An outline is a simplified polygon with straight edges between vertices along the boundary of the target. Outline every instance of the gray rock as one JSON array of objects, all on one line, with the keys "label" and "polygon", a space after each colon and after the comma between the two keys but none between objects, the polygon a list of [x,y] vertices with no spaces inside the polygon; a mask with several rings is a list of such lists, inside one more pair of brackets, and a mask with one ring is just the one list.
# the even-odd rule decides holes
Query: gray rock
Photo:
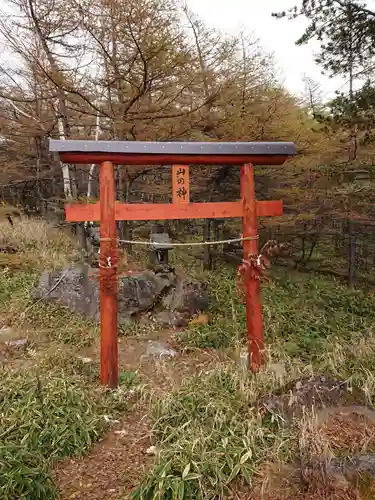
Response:
[{"label": "gray rock", "polygon": [[371,477],[375,479],[375,454],[364,454],[362,455],[357,455],[349,457],[336,458],[331,460],[326,465],[327,470],[329,473],[340,474],[344,475],[346,477],[352,477],[365,472],[371,475]]},{"label": "gray rock", "polygon": [[189,318],[180,313],[174,312],[168,310],[164,310],[157,313],[154,317],[154,321],[159,324],[164,325],[170,325],[176,328],[179,328],[187,326]]},{"label": "gray rock", "polygon": [[4,326],[0,329],[0,341],[7,341],[5,340],[11,339],[15,336],[17,336],[17,333],[12,327]]},{"label": "gray rock", "polygon": [[89,224],[86,228],[86,235],[90,242],[94,247],[99,247],[100,245],[100,227],[98,226],[93,225]]},{"label": "gray rock", "polygon": [[[204,284],[194,280],[180,279],[171,271],[157,273],[150,270],[147,270],[137,276],[123,277],[119,279],[118,306],[118,316],[119,324],[127,324],[130,318],[143,314],[154,309],[155,306],[163,306],[166,310],[160,312],[159,322],[177,327],[186,325],[189,318],[199,311],[207,307],[208,299]],[[34,292],[34,298],[56,303],[66,307],[77,313],[96,321],[100,320],[99,291],[99,281],[97,277],[97,270],[85,265],[78,265],[60,272],[52,271],[44,271]]]},{"label": "gray rock", "polygon": [[175,328],[182,328],[187,326],[189,322],[190,315],[188,314],[184,314],[176,312],[175,311],[172,315],[171,323],[170,324]]},{"label": "gray rock", "polygon": [[83,356],[77,355],[77,359],[78,359],[84,364],[89,364],[93,362],[93,359],[89,357],[85,357]]},{"label": "gray rock", "polygon": [[209,298],[207,292],[207,288],[205,283],[193,279],[183,278],[177,282],[176,285],[167,296],[164,297],[163,304],[166,309],[186,314],[190,317],[199,312],[207,309],[209,305]]},{"label": "gray rock", "polygon": [[94,278],[94,271],[83,265],[66,269],[61,272],[52,271],[44,271],[41,276],[37,287],[34,293],[34,298],[38,299],[42,299],[47,302],[54,302],[67,307],[76,312],[85,316],[98,320],[99,318],[99,289],[97,281]]},{"label": "gray rock", "polygon": [[146,271],[140,275],[120,279],[119,288],[118,301],[119,317],[123,315],[127,316],[143,312],[152,308],[157,301],[161,294],[170,288],[174,282],[174,275],[166,274],[157,275],[151,271]]},{"label": "gray rock", "polygon": [[152,320],[150,316],[150,313],[144,315],[142,315],[136,319],[134,317],[133,321],[133,325],[136,321],[140,324],[143,325],[148,325],[152,323]]},{"label": "gray rock", "polygon": [[174,357],[177,355],[177,351],[168,347],[168,346],[161,342],[157,341],[149,341],[147,347],[146,352],[146,356],[162,358],[165,357]]},{"label": "gray rock", "polygon": [[285,421],[290,422],[303,413],[304,409],[309,410],[313,408],[317,410],[330,407],[345,406],[356,404],[366,405],[366,398],[364,392],[358,389],[350,387],[347,381],[334,380],[331,376],[318,376],[309,378],[303,378],[281,387],[277,393],[270,394],[262,397],[257,401],[256,406],[264,411],[280,415]]},{"label": "gray rock", "polygon": [[164,311],[161,311],[154,316],[154,321],[159,324],[164,325],[171,325],[172,323],[173,318],[173,314],[171,311],[167,310],[162,310]]},{"label": "gray rock", "polygon": [[26,345],[27,345],[28,341],[27,339],[13,339],[15,340],[10,340],[4,343],[6,345],[10,347],[22,347]]}]

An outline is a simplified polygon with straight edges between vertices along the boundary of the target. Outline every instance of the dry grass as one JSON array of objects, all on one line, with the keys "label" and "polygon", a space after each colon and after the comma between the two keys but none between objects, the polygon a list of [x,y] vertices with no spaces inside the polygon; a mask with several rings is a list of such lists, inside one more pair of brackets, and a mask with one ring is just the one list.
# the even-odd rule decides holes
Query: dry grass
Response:
[{"label": "dry grass", "polygon": [[307,468],[302,471],[289,466],[273,464],[262,472],[262,476],[257,485],[252,491],[250,496],[237,497],[243,500],[349,500],[363,500],[356,489],[340,477],[327,477],[322,471],[310,468]]},{"label": "dry grass", "polygon": [[70,265],[79,258],[78,245],[71,234],[60,229],[54,228],[51,224],[39,219],[30,219],[25,217],[15,219],[13,227],[6,221],[0,219],[0,247],[10,247],[16,249],[16,254],[0,253],[0,314],[3,322],[16,328],[26,330],[31,324],[33,332],[38,331],[38,339],[46,338],[50,340],[78,345],[88,345],[98,336],[98,326],[72,313],[68,309],[34,300],[32,294],[41,272],[47,269],[60,269]]},{"label": "dry grass", "polygon": [[[331,426],[322,426],[316,414],[312,411],[305,414],[294,429],[295,435],[298,445],[293,457],[293,462],[289,464],[277,457],[275,462],[264,466],[260,473],[251,497],[252,500],[358,500],[362,499],[356,487],[347,481],[344,476],[326,472],[324,464],[336,456],[337,448],[332,444],[331,435],[327,430]],[[335,427],[335,433],[341,432],[341,428]]]},{"label": "dry grass", "polygon": [[56,269],[61,268],[77,259],[79,255],[78,248],[72,236],[67,232],[53,228],[50,224],[42,220],[23,217],[14,220],[14,225],[12,226],[6,221],[0,220],[0,246],[5,247],[11,247],[18,251],[16,254],[3,254],[0,264],[4,267],[8,257],[9,267],[12,267],[12,258],[18,267],[24,262],[24,268],[47,269],[52,268]]},{"label": "dry grass", "polygon": [[332,452],[336,455],[351,455],[363,453],[370,453],[375,451],[375,422],[374,417],[370,417],[355,411],[348,413],[343,412],[333,416],[323,425],[321,429],[327,442],[329,442]]},{"label": "dry grass", "polygon": [[[323,500],[353,500],[359,498],[356,489],[341,478],[327,477],[311,467],[311,459],[317,463],[339,455],[345,442],[332,443],[327,430],[320,425],[316,415],[305,412],[296,428],[286,428],[280,415],[272,414],[263,419],[252,405],[259,397],[277,392],[291,381],[311,375],[328,375],[337,380],[347,380],[354,393],[348,392],[348,401],[339,401],[331,404],[353,404],[357,392],[363,392],[369,402],[375,399],[375,344],[372,333],[375,327],[374,299],[359,290],[349,290],[333,281],[297,276],[276,277],[263,287],[263,307],[267,340],[272,347],[267,354],[268,365],[258,374],[250,377],[238,370],[238,366],[224,363],[187,381],[177,390],[156,404],[153,411],[155,444],[160,450],[155,466],[134,493],[134,500],[200,498],[208,500],[225,497],[258,500],[253,488],[266,463],[304,464],[303,472],[287,487],[283,484],[277,494],[271,487],[267,500]],[[212,321],[191,325],[189,330],[179,335],[179,340],[189,348],[225,348],[238,362],[245,331],[245,312],[236,295],[233,276],[224,272],[209,278],[216,301],[211,310]],[[356,448],[368,449],[372,445],[368,438],[372,431],[369,427],[356,440]],[[275,365],[282,368],[281,373],[271,369]],[[337,432],[340,424],[336,421],[332,423]]]},{"label": "dry grass", "polygon": [[349,457],[357,454],[374,452],[375,421],[371,411],[364,408],[351,411],[343,407],[341,411],[333,409],[320,415],[312,411],[306,412],[295,428],[295,436],[298,441],[298,446],[294,454],[294,463],[288,464],[276,457],[276,462],[263,466],[250,499],[255,500],[368,500],[375,498],[374,481],[370,480],[369,484],[365,484],[362,474],[348,479],[344,476],[334,472],[331,468],[326,469],[324,464],[329,463],[331,459],[339,457]]},{"label": "dry grass", "polygon": [[[245,330],[244,306],[238,302],[233,277],[224,273],[211,278],[211,288],[216,299],[211,322],[205,317],[192,322],[191,329],[179,338],[190,348],[227,348],[236,359],[211,363],[209,368],[174,385],[169,381],[167,372],[153,370],[149,377],[153,380],[159,375],[168,387],[168,393],[156,393],[150,415],[153,420],[153,443],[158,449],[155,464],[133,495],[136,500],[199,498],[209,500],[231,494],[238,485],[233,498],[258,500],[253,488],[266,463],[293,463],[297,460],[306,465],[295,481],[289,480],[276,491],[274,483],[261,491],[264,498],[275,500],[355,500],[358,493],[349,485],[325,476],[309,467],[311,456],[319,461],[347,451],[372,448],[374,444],[374,426],[360,420],[354,424],[339,418],[322,427],[315,415],[306,413],[295,429],[285,427],[279,415],[265,417],[253,407],[260,396],[276,391],[293,380],[310,375],[328,373],[338,379],[350,379],[355,387],[362,389],[370,401],[375,397],[375,342],[372,335],[375,322],[375,301],[359,292],[349,291],[330,281],[312,279],[299,283],[297,278],[275,280],[264,287],[264,312],[267,340],[273,346],[267,353],[268,364],[258,375],[249,375],[238,366]],[[16,222],[13,229],[7,224],[0,223],[0,240],[2,245],[15,247],[31,271],[20,273],[0,272],[0,301],[9,312],[18,313],[30,304],[29,290],[39,269],[64,267],[78,256],[73,239],[43,222],[24,219]],[[38,367],[52,374],[57,367],[64,372],[69,394],[77,398],[78,413],[85,412],[95,424],[92,428],[95,435],[101,431],[101,403],[93,399],[94,375],[79,364],[71,363],[63,356],[52,355],[37,361]],[[32,308],[27,317],[41,332],[48,331],[47,337],[56,341],[78,345],[78,338],[85,338],[86,325],[79,325],[76,318],[44,306]],[[44,383],[45,399],[54,398],[55,388],[60,406],[60,379],[51,378]],[[32,398],[33,407],[38,409],[34,386],[26,384],[25,396]],[[85,382],[92,393],[75,391],[77,377]],[[66,417],[77,408],[64,399]],[[10,419],[21,411],[19,406],[7,410]],[[93,440],[90,435],[78,448],[83,449]],[[136,269],[136,265],[128,259],[123,267]],[[67,434],[66,444],[69,456],[72,437]],[[271,367],[276,364],[282,366],[282,375]],[[43,459],[40,466],[40,475],[45,481]],[[339,428],[343,438],[337,437]],[[19,455],[21,464],[25,460]]]},{"label": "dry grass", "polygon": [[297,422],[297,426],[296,430],[298,433],[299,453],[300,461],[303,464],[308,464],[313,460],[318,462],[328,460],[334,456],[330,444],[327,434],[323,430],[313,409],[304,414],[301,419]]}]

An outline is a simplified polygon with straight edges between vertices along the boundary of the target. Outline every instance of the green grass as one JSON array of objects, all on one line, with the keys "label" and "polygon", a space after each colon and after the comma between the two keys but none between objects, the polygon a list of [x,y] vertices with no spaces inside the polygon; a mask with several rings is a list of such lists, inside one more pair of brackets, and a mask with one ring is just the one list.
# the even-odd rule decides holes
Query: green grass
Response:
[{"label": "green grass", "polygon": [[[165,500],[198,498],[204,500],[224,498],[231,489],[243,484],[252,484],[265,463],[294,461],[306,456],[306,450],[319,444],[318,436],[310,432],[307,442],[305,429],[314,427],[308,422],[288,431],[277,417],[264,418],[253,408],[253,403],[261,396],[278,390],[285,384],[302,376],[313,374],[330,374],[339,379],[350,379],[353,386],[364,392],[370,402],[374,401],[375,389],[375,343],[373,336],[375,325],[375,298],[360,290],[349,289],[333,279],[327,279],[299,274],[274,273],[270,282],[262,284],[263,311],[268,363],[258,375],[247,375],[234,363],[225,362],[207,373],[202,373],[186,381],[183,386],[164,400],[154,404],[152,414],[154,425],[153,436],[158,452],[155,465],[134,493],[134,500],[161,499]],[[189,347],[216,348],[235,351],[245,343],[246,324],[244,307],[237,295],[232,271],[225,270],[221,273],[208,277],[214,298],[211,308],[212,320],[208,326],[195,325],[179,335],[180,342]],[[280,363],[284,368],[284,375],[280,380],[272,370],[271,363]]]},{"label": "green grass", "polygon": [[338,339],[342,342],[348,340],[352,342],[371,335],[375,326],[375,298],[360,290],[352,290],[333,279],[323,279],[315,277],[302,277],[297,275],[279,277],[263,289],[265,332],[267,341],[278,346],[292,356],[297,356],[308,362],[317,361],[328,344],[332,344]]},{"label": "green grass", "polygon": [[52,466],[60,459],[85,454],[108,428],[112,421],[131,408],[138,391],[132,390],[138,382],[133,372],[121,373],[120,386],[116,391],[109,391],[100,387],[98,381],[99,368],[97,362],[85,363],[77,355],[77,349],[89,345],[99,337],[99,326],[73,314],[67,309],[33,300],[32,293],[42,269],[59,268],[68,265],[78,256],[74,241],[41,221],[17,221],[13,230],[0,225],[0,237],[2,243],[17,248],[20,260],[24,259],[27,265],[21,266],[6,255],[0,263],[0,316],[18,335],[25,334],[31,343],[17,353],[18,364],[5,364],[0,370],[0,497],[9,500],[52,500],[59,495],[51,475]]},{"label": "green grass", "polygon": [[32,325],[34,330],[38,330],[40,339],[43,337],[51,341],[74,345],[79,348],[93,344],[99,337],[99,324],[80,316],[73,314],[69,309],[55,304],[48,304],[32,299],[32,293],[39,279],[39,271],[33,270],[12,272],[8,269],[2,269],[0,273],[0,314],[9,325],[24,329],[28,325]]},{"label": "green grass", "polygon": [[[265,338],[267,342],[293,356],[297,356],[307,361],[312,361],[319,357],[326,343],[347,339],[355,340],[371,335],[375,327],[375,297],[361,290],[349,289],[336,280],[303,275],[297,273],[283,272],[272,276],[271,280],[262,285],[262,295]],[[246,343],[246,317],[244,305],[239,298],[236,290],[234,273],[229,270],[209,277],[210,289],[214,291],[211,310],[214,320],[207,325],[193,325],[179,336],[182,343],[189,347],[212,348],[227,348]]]},{"label": "green grass", "polygon": [[253,380],[244,374],[227,367],[218,367],[208,373],[202,373],[186,381],[179,390],[154,405],[152,415],[154,422],[153,436],[159,452],[155,466],[138,488],[133,493],[133,500],[146,500],[161,499],[169,500],[208,499],[223,498],[230,490],[233,481],[238,480],[251,486],[254,474],[259,469],[259,464],[277,454],[288,456],[295,445],[287,432],[277,426],[276,421],[267,425],[262,425],[262,417],[250,406],[258,393]]},{"label": "green grass", "polygon": [[34,500],[47,498],[52,500],[57,498],[57,492],[54,484],[51,478],[48,465],[45,459],[38,452],[30,451],[23,445],[16,445],[8,442],[0,444],[0,492],[1,498],[7,499]]},{"label": "green grass", "polygon": [[[98,380],[99,368],[97,363],[83,363],[76,355],[77,348],[91,343],[98,334],[98,327],[74,315],[65,309],[40,303],[30,308],[24,318],[17,314],[32,306],[31,291],[36,281],[36,273],[24,271],[13,273],[3,270],[0,274],[0,313],[14,327],[21,330],[32,325],[31,350],[27,348],[23,356],[29,362],[25,367],[15,370],[4,368],[0,372],[0,498],[34,500],[43,498],[51,500],[58,496],[50,474],[51,466],[57,461],[66,457],[84,454],[108,427],[110,419],[129,409],[126,392],[106,392],[99,388]],[[130,388],[136,380],[131,373],[119,379],[123,388]]]},{"label": "green grass", "polygon": [[128,389],[135,384],[135,377],[130,372],[120,379],[120,388],[116,391],[107,391],[95,384],[97,369],[87,365],[64,350],[57,350],[52,353],[39,356],[33,366],[15,371],[2,370],[0,388],[0,498],[37,500],[41,498],[52,499],[57,497],[57,492],[50,475],[51,468],[57,460],[86,453],[108,428],[111,421],[130,409],[133,400],[128,393]]},{"label": "green grass", "polygon": [[[306,422],[294,429],[283,427],[281,418],[261,415],[253,405],[260,396],[279,390],[285,384],[304,375],[328,373],[339,379],[350,379],[353,386],[364,391],[369,401],[375,401],[375,341],[373,337],[375,322],[375,298],[360,290],[350,290],[335,280],[288,271],[273,273],[269,282],[262,284],[263,311],[268,363],[257,375],[248,374],[233,361],[226,360],[184,381],[181,387],[169,394],[151,401],[152,439],[157,451],[155,463],[133,494],[133,500],[211,500],[224,497],[237,487],[251,488],[265,463],[292,461],[306,456],[306,450],[316,449],[314,433],[306,440]],[[138,380],[135,372],[120,373],[120,388],[116,391],[105,391],[98,386],[98,366],[94,363],[83,363],[76,355],[77,349],[93,342],[98,336],[98,327],[74,315],[66,309],[34,302],[30,296],[40,270],[56,262],[59,267],[75,258],[76,249],[69,239],[65,240],[60,253],[57,236],[42,223],[38,230],[48,243],[46,249],[30,231],[24,235],[20,226],[10,240],[31,263],[28,269],[14,271],[10,265],[0,271],[0,315],[17,328],[33,326],[32,339],[36,344],[25,351],[28,364],[21,368],[4,370],[0,374],[0,498],[36,500],[41,498],[54,499],[58,494],[51,478],[51,469],[56,461],[66,457],[83,455],[107,429],[110,421],[131,408],[133,389]],[[208,325],[194,325],[178,336],[185,347],[221,349],[234,354],[246,345],[246,326],[245,309],[236,291],[234,271],[226,267],[215,273],[196,273],[194,256],[184,262],[188,273],[207,280],[213,297],[210,313],[212,320]],[[135,325],[129,329],[136,334],[149,331],[149,325]],[[274,372],[271,363],[283,365],[284,375],[280,378]],[[179,249],[171,259],[177,262],[182,255]]]},{"label": "green grass", "polygon": [[187,347],[202,348],[225,348],[232,347],[244,342],[245,336],[246,315],[244,306],[239,299],[236,288],[234,271],[229,270],[224,270],[220,273],[211,273],[206,276],[212,300],[211,304],[210,313],[214,319],[207,325],[191,325],[186,332],[182,332],[179,336],[180,341]]}]

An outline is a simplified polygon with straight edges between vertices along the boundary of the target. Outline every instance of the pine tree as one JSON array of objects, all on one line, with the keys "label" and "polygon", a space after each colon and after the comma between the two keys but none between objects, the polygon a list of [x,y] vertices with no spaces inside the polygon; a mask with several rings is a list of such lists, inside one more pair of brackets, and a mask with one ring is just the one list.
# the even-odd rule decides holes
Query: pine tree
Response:
[{"label": "pine tree", "polygon": [[[278,18],[286,17],[293,19],[303,14],[310,22],[305,31],[296,42],[297,45],[303,45],[316,38],[320,43],[320,52],[316,58],[316,62],[322,67],[323,71],[331,77],[341,76],[348,80],[348,93],[338,93],[338,98],[341,102],[345,102],[345,124],[349,131],[349,145],[348,158],[350,163],[356,159],[358,151],[358,122],[355,89],[355,83],[366,77],[372,67],[375,50],[375,13],[369,10],[360,3],[349,0],[303,0],[301,7],[295,7],[286,12],[272,14]],[[338,114],[337,102],[332,104]]]}]

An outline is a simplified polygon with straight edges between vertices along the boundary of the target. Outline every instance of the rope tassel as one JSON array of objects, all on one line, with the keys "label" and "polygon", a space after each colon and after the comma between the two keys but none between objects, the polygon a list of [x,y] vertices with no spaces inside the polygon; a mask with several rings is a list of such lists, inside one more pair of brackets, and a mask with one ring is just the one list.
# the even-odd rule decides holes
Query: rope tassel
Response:
[{"label": "rope tassel", "polygon": [[247,273],[249,273],[252,279],[261,280],[268,280],[268,273],[271,263],[271,259],[278,256],[289,249],[290,245],[287,243],[279,243],[275,240],[267,241],[258,255],[251,255],[248,259],[244,259],[237,269],[236,278],[236,285],[239,296],[243,299],[245,294],[244,287],[244,279]]}]

